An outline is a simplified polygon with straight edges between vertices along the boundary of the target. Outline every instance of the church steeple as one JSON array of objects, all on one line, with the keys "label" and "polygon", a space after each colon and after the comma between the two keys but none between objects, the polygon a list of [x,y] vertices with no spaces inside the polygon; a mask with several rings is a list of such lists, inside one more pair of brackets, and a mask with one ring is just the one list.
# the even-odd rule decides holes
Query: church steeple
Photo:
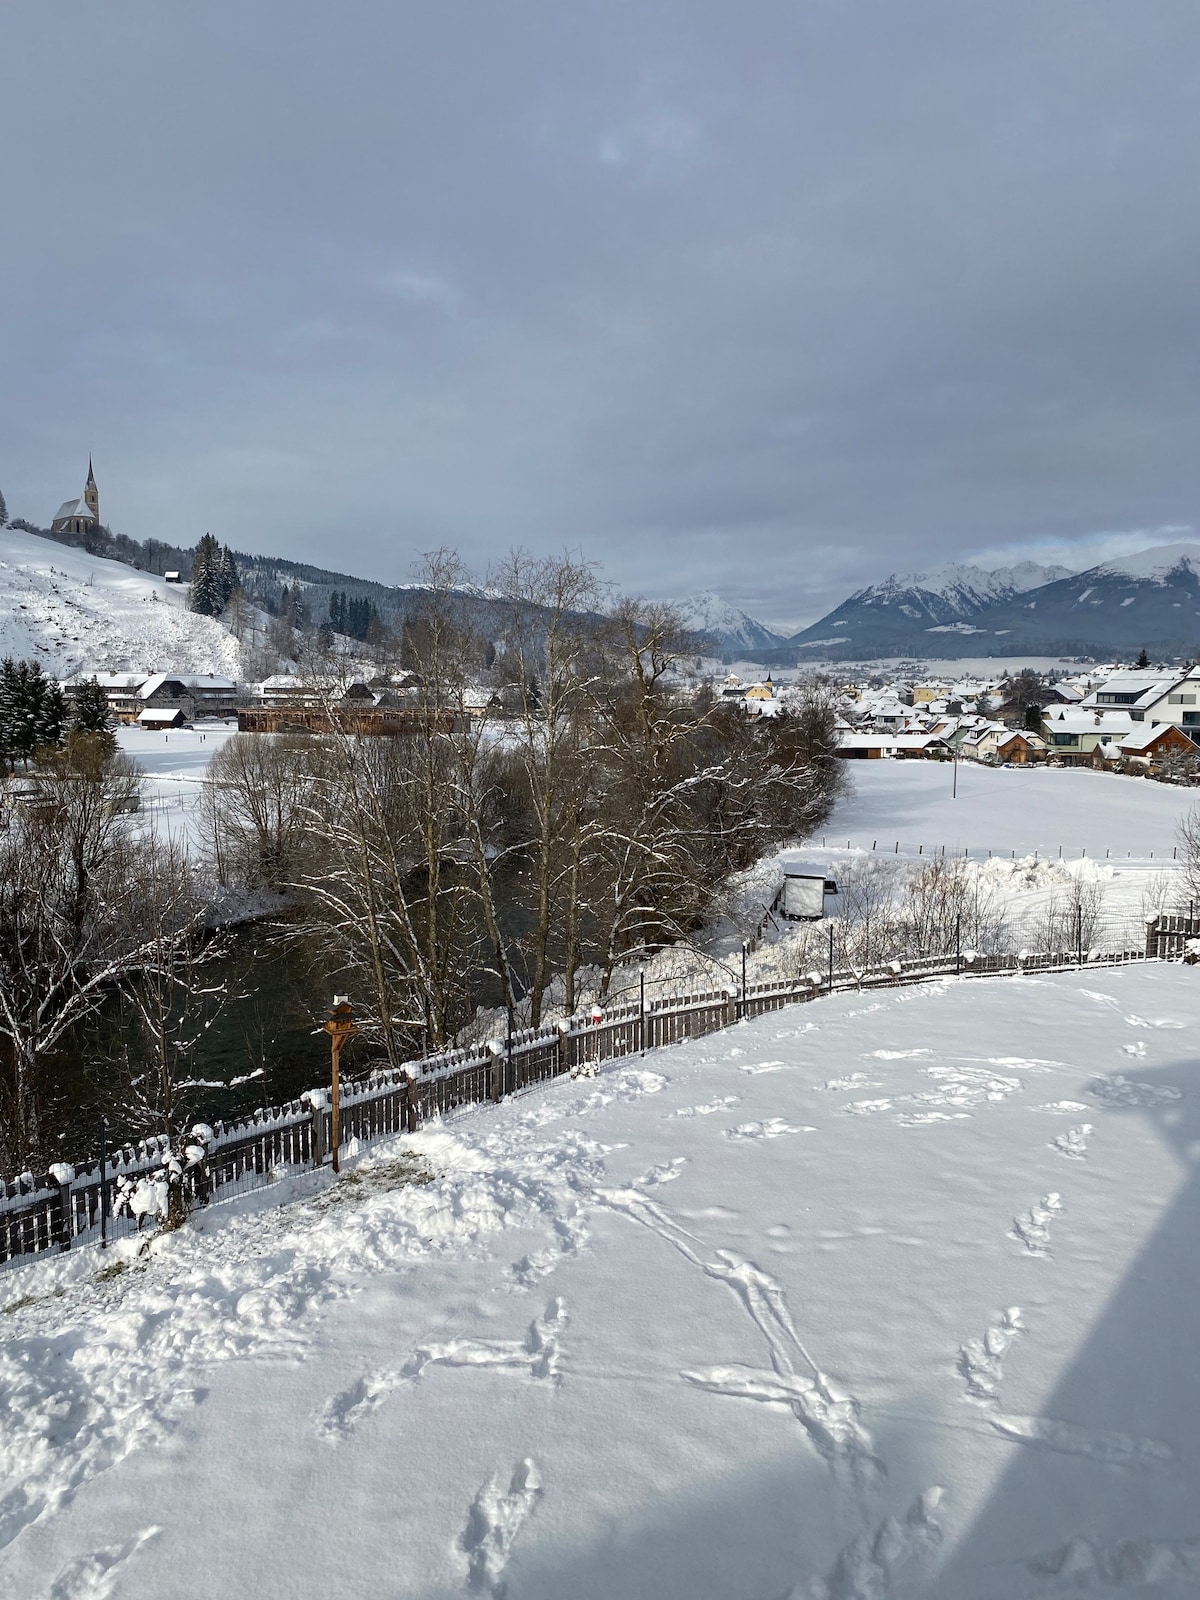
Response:
[{"label": "church steeple", "polygon": [[100,521],[98,492],[91,458],[89,454],[89,466],[87,482],[85,488],[84,499],[98,525]]}]

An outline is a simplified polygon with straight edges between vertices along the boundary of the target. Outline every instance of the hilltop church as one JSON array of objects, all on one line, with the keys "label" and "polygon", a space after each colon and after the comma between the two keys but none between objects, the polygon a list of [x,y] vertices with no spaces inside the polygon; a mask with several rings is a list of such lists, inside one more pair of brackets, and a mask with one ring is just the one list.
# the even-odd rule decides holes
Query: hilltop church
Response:
[{"label": "hilltop church", "polygon": [[90,458],[88,475],[83,497],[62,503],[51,524],[51,534],[84,535],[100,527],[98,491]]}]

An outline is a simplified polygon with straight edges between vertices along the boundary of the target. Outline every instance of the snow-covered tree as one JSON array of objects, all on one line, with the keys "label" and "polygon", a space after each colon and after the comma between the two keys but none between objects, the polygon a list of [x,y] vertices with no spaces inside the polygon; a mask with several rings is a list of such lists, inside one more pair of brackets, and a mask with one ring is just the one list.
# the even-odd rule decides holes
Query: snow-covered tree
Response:
[{"label": "snow-covered tree", "polygon": [[66,717],[65,701],[59,684],[45,675],[39,663],[5,658],[0,663],[0,765],[11,770],[16,763],[28,761],[40,747],[57,746],[62,741]]}]

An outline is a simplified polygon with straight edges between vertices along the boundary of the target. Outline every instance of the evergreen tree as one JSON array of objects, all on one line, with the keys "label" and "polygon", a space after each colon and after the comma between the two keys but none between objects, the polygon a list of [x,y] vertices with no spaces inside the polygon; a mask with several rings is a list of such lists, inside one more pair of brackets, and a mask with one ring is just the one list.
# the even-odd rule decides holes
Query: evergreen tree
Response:
[{"label": "evergreen tree", "polygon": [[6,502],[3,493],[0,491],[0,528],[6,527],[8,520],[8,512]]},{"label": "evergreen tree", "polygon": [[101,734],[109,732],[110,713],[107,698],[94,676],[79,686],[74,695],[70,713],[69,724],[70,730],[76,732]]},{"label": "evergreen tree", "polygon": [[0,763],[9,768],[19,761],[28,761],[39,748],[62,744],[66,717],[65,701],[60,686],[46,677],[38,663],[5,658],[0,664]]},{"label": "evergreen tree", "polygon": [[1142,669],[1149,668],[1150,662],[1146,648],[1143,645],[1135,664],[1137,668]]},{"label": "evergreen tree", "polygon": [[200,540],[197,546],[191,577],[189,603],[191,611],[204,615],[215,616],[219,615],[224,603],[221,574],[221,550],[212,534],[206,533]]},{"label": "evergreen tree", "polygon": [[239,586],[239,576],[234,556],[229,546],[225,545],[221,549],[218,567],[218,586],[221,596],[221,611],[228,604],[234,592]]}]

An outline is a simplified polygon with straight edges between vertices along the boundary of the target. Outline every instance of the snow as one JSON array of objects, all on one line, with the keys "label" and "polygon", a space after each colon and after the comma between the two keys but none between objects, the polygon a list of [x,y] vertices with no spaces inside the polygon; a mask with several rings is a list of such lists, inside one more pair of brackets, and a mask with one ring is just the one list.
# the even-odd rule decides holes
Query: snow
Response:
[{"label": "snow", "polygon": [[712,635],[730,648],[762,649],[786,643],[785,636],[732,605],[710,590],[678,602],[679,613],[685,629]]},{"label": "snow", "polygon": [[0,1279],[0,1585],[7,1594],[70,1596],[237,1594],[251,1571],[259,1595],[621,1600],[978,1600],[1093,1592],[1170,1596],[1193,1593],[1198,1569],[1200,1383],[1193,1356],[1200,1288],[1193,1271],[1200,1067],[1184,1042],[1200,1024],[1200,988],[1193,968],[1156,965],[1094,974],[957,982],[825,1000],[485,1109],[376,1148],[338,1185],[314,1176],[281,1180],[287,1207],[217,1206],[102,1279],[96,1252],[77,1252]]},{"label": "snow", "polygon": [[1092,569],[1094,573],[1121,577],[1150,578],[1164,581],[1169,573],[1182,563],[1194,573],[1200,573],[1200,543],[1178,543],[1170,545],[1159,546],[1128,556],[1106,562]]},{"label": "snow", "polygon": [[1056,855],[1060,845],[1068,858],[1084,851],[1091,857],[1131,855],[1135,859],[1170,858],[1178,822],[1197,798],[1191,791],[1140,779],[1065,767],[994,768],[959,760],[956,778],[951,764],[916,761],[862,761],[849,764],[853,793],[839,805],[823,834],[831,841],[869,849],[872,838],[889,847],[899,838],[902,851],[946,847],[949,854],[973,853]]},{"label": "snow", "polygon": [[215,620],[188,612],[186,586],[168,585],[163,579],[23,531],[0,530],[0,656],[37,659],[49,674],[63,680],[80,672],[137,671],[147,674],[166,669],[240,677],[239,647],[232,635]]},{"label": "snow", "polygon": [[1031,562],[1023,562],[1014,566],[989,570],[965,563],[951,563],[927,572],[894,574],[852,597],[859,599],[867,596],[886,601],[903,592],[913,590],[961,604],[970,612],[992,602],[1006,599],[1015,593],[1025,592],[1070,575],[1070,569],[1059,566],[1044,566]]},{"label": "snow", "polygon": [[142,802],[144,825],[152,828],[160,837],[174,839],[188,846],[197,843],[198,809],[208,765],[216,751],[237,732],[235,721],[198,721],[194,726],[165,731],[137,725],[121,726],[116,733],[120,748],[137,762],[145,774]]}]

